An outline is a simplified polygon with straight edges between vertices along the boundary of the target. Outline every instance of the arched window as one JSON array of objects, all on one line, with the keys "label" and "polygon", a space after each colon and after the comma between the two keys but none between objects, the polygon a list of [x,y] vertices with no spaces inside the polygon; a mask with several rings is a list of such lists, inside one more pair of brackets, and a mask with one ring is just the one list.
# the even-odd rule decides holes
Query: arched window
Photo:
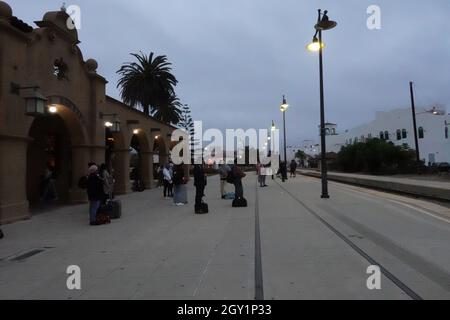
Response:
[{"label": "arched window", "polygon": [[384,132],[380,132],[380,139],[383,140],[385,139],[384,134]]},{"label": "arched window", "polygon": [[407,139],[407,131],[408,130],[404,129],[402,131],[402,139]]},{"label": "arched window", "polygon": [[447,126],[445,129],[445,139],[449,139],[449,129]]},{"label": "arched window", "polygon": [[397,132],[397,140],[401,140],[402,138],[402,133],[400,129],[398,129]]},{"label": "arched window", "polygon": [[384,133],[385,137],[385,140],[390,140],[390,135],[388,131],[385,131],[385,135]]},{"label": "arched window", "polygon": [[419,133],[419,139],[424,139],[424,131],[423,127],[419,127],[418,131]]}]

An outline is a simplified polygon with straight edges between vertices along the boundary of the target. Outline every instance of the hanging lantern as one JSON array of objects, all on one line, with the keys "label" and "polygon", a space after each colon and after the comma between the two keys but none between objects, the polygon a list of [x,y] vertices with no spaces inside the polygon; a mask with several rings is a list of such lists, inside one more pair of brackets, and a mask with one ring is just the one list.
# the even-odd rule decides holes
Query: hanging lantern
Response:
[{"label": "hanging lantern", "polygon": [[45,114],[47,99],[41,94],[36,90],[29,94],[29,95],[24,97],[26,104],[26,115],[35,116],[37,116]]}]

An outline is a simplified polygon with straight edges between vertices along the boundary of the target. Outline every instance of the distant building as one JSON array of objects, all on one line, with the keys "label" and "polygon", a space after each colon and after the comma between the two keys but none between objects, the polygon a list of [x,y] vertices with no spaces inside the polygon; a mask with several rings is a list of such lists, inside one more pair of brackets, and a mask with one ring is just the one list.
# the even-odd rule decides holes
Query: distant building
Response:
[{"label": "distant building", "polygon": [[[327,152],[339,152],[343,146],[365,141],[372,138],[377,138],[391,142],[399,146],[407,146],[415,150],[414,132],[411,109],[398,109],[386,112],[377,112],[375,120],[371,122],[343,132],[338,132],[337,125],[327,124]],[[433,164],[443,162],[450,162],[450,140],[449,136],[450,124],[450,115],[446,114],[445,109],[439,106],[431,108],[421,108],[417,109],[417,126],[419,141],[420,158],[427,164]],[[320,153],[320,144],[317,149]]]}]

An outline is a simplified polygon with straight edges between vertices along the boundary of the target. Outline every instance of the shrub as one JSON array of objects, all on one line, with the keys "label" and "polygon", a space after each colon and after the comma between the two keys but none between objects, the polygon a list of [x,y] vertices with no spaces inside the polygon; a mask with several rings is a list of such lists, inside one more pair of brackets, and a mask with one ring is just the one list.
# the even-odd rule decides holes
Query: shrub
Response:
[{"label": "shrub", "polygon": [[415,151],[405,147],[395,146],[392,142],[388,142],[378,139],[371,139],[364,143],[358,143],[343,147],[338,154],[334,166],[340,170],[346,172],[365,172],[375,174],[384,174],[407,173],[415,171]]}]

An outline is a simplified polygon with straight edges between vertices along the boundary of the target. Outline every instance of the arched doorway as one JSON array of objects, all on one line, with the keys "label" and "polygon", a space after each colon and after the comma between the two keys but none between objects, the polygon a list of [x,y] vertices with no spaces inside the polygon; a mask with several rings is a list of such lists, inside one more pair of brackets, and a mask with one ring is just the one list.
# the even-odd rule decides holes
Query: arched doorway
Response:
[{"label": "arched doorway", "polygon": [[168,164],[169,160],[169,157],[166,145],[161,134],[159,134],[154,136],[153,142],[153,146],[152,150],[153,156],[153,175],[154,177],[158,177],[157,172],[159,167]]},{"label": "arched doorway", "polygon": [[[58,114],[35,118],[30,128],[29,135],[32,140],[28,145],[27,156],[27,197],[30,204],[33,207],[37,205],[52,202],[66,202],[69,198],[69,191],[74,179],[72,171],[72,143],[69,131],[63,120]],[[54,186],[54,188],[50,188],[49,183],[49,179]],[[55,173],[51,175],[48,169],[50,169]]]},{"label": "arched doorway", "polygon": [[[27,198],[32,208],[41,205],[59,203],[84,203],[87,198],[86,191],[78,188],[78,179],[86,173],[86,166],[92,155],[91,150],[86,144],[86,135],[82,113],[70,100],[62,97],[53,96],[48,98],[55,112],[34,118],[28,131],[29,136],[31,140],[27,146],[26,182]],[[54,174],[50,174],[49,167]]]}]

